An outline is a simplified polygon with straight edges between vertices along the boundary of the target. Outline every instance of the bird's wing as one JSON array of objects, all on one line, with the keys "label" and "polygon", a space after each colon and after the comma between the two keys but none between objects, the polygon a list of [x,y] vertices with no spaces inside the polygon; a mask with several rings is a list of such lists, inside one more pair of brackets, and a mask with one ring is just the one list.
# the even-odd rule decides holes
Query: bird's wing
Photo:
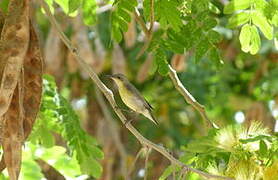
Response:
[{"label": "bird's wing", "polygon": [[152,111],[154,109],[144,97],[145,102],[145,106],[149,107]]},{"label": "bird's wing", "polygon": [[152,110],[153,110],[153,108],[148,102],[140,93],[137,89],[136,87],[131,84],[130,84],[126,87],[129,89],[137,95],[137,97],[140,97],[144,103],[144,106],[149,109]]}]

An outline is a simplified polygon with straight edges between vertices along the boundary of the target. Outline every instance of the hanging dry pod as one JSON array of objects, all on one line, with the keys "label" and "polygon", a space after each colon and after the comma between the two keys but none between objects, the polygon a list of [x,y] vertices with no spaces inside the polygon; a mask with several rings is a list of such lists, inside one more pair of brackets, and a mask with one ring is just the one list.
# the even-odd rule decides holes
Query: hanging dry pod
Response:
[{"label": "hanging dry pod", "polygon": [[[81,15],[80,14],[74,19],[73,23],[74,33],[71,39],[73,44],[77,47],[78,50],[81,57],[84,57],[85,62],[91,67],[93,68],[94,57],[94,53],[92,50],[92,48],[89,41],[88,36],[87,28],[84,26]],[[80,69],[80,72],[83,78],[88,79],[89,77],[87,73]]]},{"label": "hanging dry pod", "polygon": [[129,48],[133,47],[136,41],[137,35],[136,29],[136,25],[133,14],[132,17],[131,21],[128,25],[128,31],[124,33],[125,46],[128,48]]},{"label": "hanging dry pod", "polygon": [[123,52],[121,48],[118,44],[116,44],[115,42],[113,51],[112,56],[112,73],[115,74],[120,73],[126,75],[126,58],[124,56]]},{"label": "hanging dry pod", "polygon": [[94,43],[95,45],[95,58],[93,64],[93,68],[97,74],[102,72],[104,67],[105,57],[106,53],[104,48],[100,40],[98,35],[95,39]]},{"label": "hanging dry pod", "polygon": [[181,72],[185,70],[186,66],[186,55],[184,54],[174,54],[171,60],[171,65],[177,72]]},{"label": "hanging dry pod", "polygon": [[64,61],[66,50],[65,52],[65,47],[63,43],[60,39],[54,27],[51,27],[47,37],[46,42],[44,49],[45,68],[45,72],[55,77],[58,87],[60,87],[63,79],[64,71]]},{"label": "hanging dry pod", "polygon": [[153,61],[153,55],[150,53],[149,53],[146,60],[145,61],[140,67],[136,78],[137,82],[141,83],[145,81],[147,78],[149,74],[149,72],[151,68]]}]

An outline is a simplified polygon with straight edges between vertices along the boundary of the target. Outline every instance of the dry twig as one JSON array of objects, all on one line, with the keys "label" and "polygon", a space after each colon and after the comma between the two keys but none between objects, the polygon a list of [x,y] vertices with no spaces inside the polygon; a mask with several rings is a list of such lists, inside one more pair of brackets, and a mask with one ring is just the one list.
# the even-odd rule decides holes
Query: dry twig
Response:
[{"label": "dry twig", "polygon": [[128,172],[129,176],[131,176],[131,174],[133,171],[135,167],[135,165],[138,160],[144,149],[145,148],[141,148],[137,153],[133,162],[130,169],[129,170],[129,174]]},{"label": "dry twig", "polygon": [[145,163],[145,167],[144,180],[147,180],[148,168],[148,163],[149,155],[151,151],[151,148],[146,147],[146,152]]},{"label": "dry twig", "polygon": [[209,119],[206,113],[205,108],[204,106],[197,102],[197,101],[187,90],[183,85],[179,79],[175,70],[169,65],[168,65],[170,72],[169,70],[169,75],[175,87],[183,96],[187,103],[188,103],[194,107],[200,114],[205,121],[206,122],[210,123],[210,126],[216,128],[218,128],[218,126]]},{"label": "dry twig", "polygon": [[146,36],[146,41],[140,51],[136,57],[136,59],[137,59],[142,56],[145,51],[146,51],[150,44],[152,39],[153,33],[153,28],[155,19],[154,14],[154,0],[150,0],[150,25],[149,30],[146,26],[143,20],[138,11],[135,11],[135,20],[139,23],[142,28],[142,29]]},{"label": "dry twig", "polygon": [[[128,120],[125,117],[120,109],[118,108],[114,98],[114,96],[111,90],[107,88],[105,84],[101,81],[95,72],[85,63],[83,59],[79,54],[77,50],[70,42],[61,29],[54,16],[52,15],[48,6],[43,0],[39,0],[48,17],[51,23],[56,29],[60,37],[65,44],[73,54],[76,59],[82,68],[83,69],[87,72],[93,81],[105,96],[111,105],[113,109],[118,116],[124,125]],[[156,144],[147,139],[138,132],[130,123],[126,123],[126,127],[138,140],[144,146],[146,146],[153,149],[157,151],[167,158],[168,159],[174,164],[183,168],[185,168],[202,176],[208,178],[215,178],[228,180],[232,180],[232,178],[210,174],[194,168],[192,168],[184,164],[180,161],[175,158],[168,152],[163,147]]]}]

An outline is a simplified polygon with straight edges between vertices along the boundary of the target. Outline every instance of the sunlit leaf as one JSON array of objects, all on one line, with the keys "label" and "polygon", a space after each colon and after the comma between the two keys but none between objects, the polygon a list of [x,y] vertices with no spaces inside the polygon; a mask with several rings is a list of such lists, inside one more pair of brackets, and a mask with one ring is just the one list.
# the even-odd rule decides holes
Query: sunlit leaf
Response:
[{"label": "sunlit leaf", "polygon": [[268,152],[268,148],[264,140],[260,140],[260,147],[259,151],[260,155],[266,157]]},{"label": "sunlit leaf", "polygon": [[259,50],[260,49],[261,43],[260,37],[257,29],[255,26],[252,26],[251,29],[251,40],[250,53],[252,54],[256,54]]},{"label": "sunlit leaf", "polygon": [[171,165],[167,167],[159,178],[159,180],[164,180],[168,178],[171,174],[176,172],[180,170],[180,168],[178,168],[178,167],[174,165]]},{"label": "sunlit leaf", "polygon": [[251,25],[247,24],[245,25],[241,28],[241,30],[239,38],[241,45],[241,49],[245,52],[249,52],[250,48],[251,34]]},{"label": "sunlit leaf", "polygon": [[251,0],[233,0],[229,2],[224,8],[224,13],[227,14],[231,14],[236,11],[239,10],[241,10],[249,8],[251,4]]},{"label": "sunlit leaf", "polygon": [[271,40],[273,37],[273,27],[269,24],[267,19],[266,18],[263,14],[258,12],[254,12],[253,14],[252,12],[252,22],[260,29],[267,39]]},{"label": "sunlit leaf", "polygon": [[83,20],[86,25],[90,26],[95,24],[96,20],[96,11],[97,7],[96,2],[95,0],[83,0],[82,10],[83,14]]},{"label": "sunlit leaf", "polygon": [[71,13],[75,11],[82,5],[83,1],[84,0],[69,0],[68,3],[69,13]]},{"label": "sunlit leaf", "polygon": [[[156,2],[158,18],[160,23],[163,28],[167,28],[169,24],[175,31],[179,31],[181,26],[182,26],[182,21],[180,17],[180,12],[178,9],[178,1],[174,0],[172,1],[164,0],[159,0],[157,3]],[[171,11],[168,10],[171,9]]]},{"label": "sunlit leaf", "polygon": [[213,4],[214,3],[209,2],[209,10],[214,13],[216,14],[220,14],[221,12],[218,8],[218,7]]},{"label": "sunlit leaf", "polygon": [[229,18],[228,27],[233,28],[235,28],[236,27],[244,24],[250,20],[250,13],[244,11],[242,12],[241,12],[232,16],[233,17]]}]

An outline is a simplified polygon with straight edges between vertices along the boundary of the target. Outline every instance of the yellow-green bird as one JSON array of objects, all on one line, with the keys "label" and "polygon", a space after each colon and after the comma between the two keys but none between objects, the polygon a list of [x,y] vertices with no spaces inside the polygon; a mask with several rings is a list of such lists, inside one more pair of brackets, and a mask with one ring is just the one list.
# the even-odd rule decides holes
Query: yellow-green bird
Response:
[{"label": "yellow-green bird", "polygon": [[152,107],[140,93],[128,80],[123,74],[116,74],[108,76],[113,79],[117,86],[120,94],[121,98],[126,105],[134,111],[143,115],[157,125],[158,125],[158,123],[155,119],[151,111],[152,111],[153,108]]}]

